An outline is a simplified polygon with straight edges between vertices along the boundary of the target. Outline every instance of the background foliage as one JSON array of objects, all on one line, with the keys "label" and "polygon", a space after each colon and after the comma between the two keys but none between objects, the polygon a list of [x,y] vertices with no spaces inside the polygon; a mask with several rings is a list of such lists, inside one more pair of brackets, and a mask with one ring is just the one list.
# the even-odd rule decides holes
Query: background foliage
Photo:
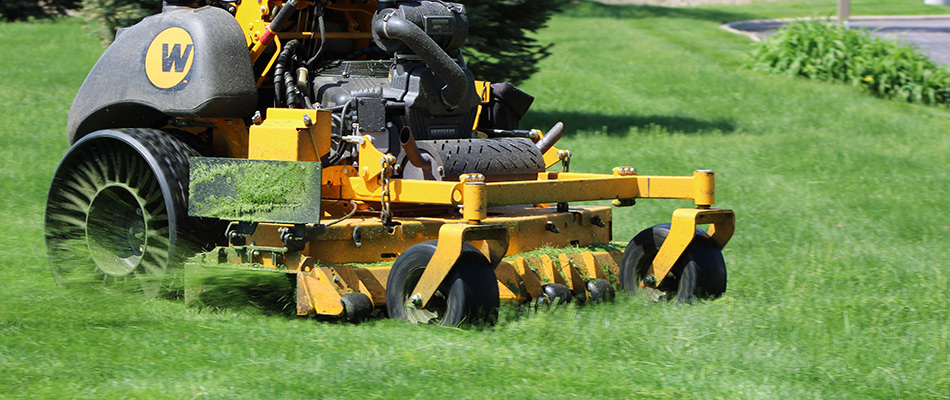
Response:
[{"label": "background foliage", "polygon": [[68,10],[75,8],[81,0],[48,0],[44,1],[28,0],[5,0],[0,2],[0,20],[11,21],[25,20],[29,18],[48,18],[60,15],[65,15]]},{"label": "background foliage", "polygon": [[541,44],[531,34],[543,29],[552,14],[558,11],[569,0],[461,0],[466,6],[470,23],[469,37],[464,50],[467,65],[479,79],[494,82],[510,81],[517,84],[527,79],[539,69],[538,63],[550,54],[551,44]]},{"label": "background foliage", "polygon": [[160,13],[162,8],[162,1],[154,0],[145,1],[129,0],[82,0],[82,9],[79,14],[87,24],[86,28],[102,42],[106,44],[112,41],[118,29],[133,25],[147,16]]},{"label": "background foliage", "polygon": [[794,22],[758,44],[752,53],[749,64],[752,68],[767,72],[797,75],[813,79],[840,81],[851,85],[865,88],[872,93],[882,97],[927,104],[946,104],[950,99],[950,70],[937,65],[914,46],[880,38],[872,38],[867,30],[842,28],[829,21],[814,20]]}]

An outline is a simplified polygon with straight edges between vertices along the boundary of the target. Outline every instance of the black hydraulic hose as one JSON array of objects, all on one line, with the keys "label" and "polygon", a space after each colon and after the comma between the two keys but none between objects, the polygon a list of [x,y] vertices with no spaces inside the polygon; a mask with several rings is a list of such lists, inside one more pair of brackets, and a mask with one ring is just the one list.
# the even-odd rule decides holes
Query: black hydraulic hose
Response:
[{"label": "black hydraulic hose", "polygon": [[429,66],[446,85],[441,91],[441,98],[443,103],[450,108],[454,108],[460,104],[467,94],[468,88],[468,79],[461,67],[430,37],[419,27],[405,19],[391,13],[377,20],[373,27],[375,33],[381,37],[399,40],[404,43]]},{"label": "black hydraulic hose", "polygon": [[291,103],[290,93],[294,86],[293,82],[289,83],[285,90],[284,84],[286,80],[285,75],[290,67],[290,63],[300,42],[297,40],[291,40],[283,47],[274,65],[274,84],[276,100],[278,106]]},{"label": "black hydraulic hose", "polygon": [[318,14],[317,23],[320,35],[320,41],[319,48],[314,53],[312,57],[304,63],[308,67],[312,67],[318,61],[319,57],[323,54],[326,42],[326,34],[324,20],[324,9],[322,3],[317,10]]}]

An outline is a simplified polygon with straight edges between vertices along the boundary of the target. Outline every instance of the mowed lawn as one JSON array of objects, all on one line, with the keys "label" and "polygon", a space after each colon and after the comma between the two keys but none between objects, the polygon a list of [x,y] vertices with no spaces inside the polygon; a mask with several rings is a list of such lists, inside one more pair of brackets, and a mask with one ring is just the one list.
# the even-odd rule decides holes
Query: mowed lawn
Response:
[{"label": "mowed lawn", "polygon": [[[562,120],[568,131],[558,146],[573,150],[572,171],[608,172],[615,165],[634,166],[643,174],[690,175],[695,168],[717,170],[717,205],[737,211],[737,233],[724,252],[729,271],[729,289],[721,299],[692,305],[657,304],[635,296],[619,296],[617,303],[537,312],[505,308],[498,326],[482,330],[449,329],[380,319],[356,326],[263,314],[247,308],[217,310],[186,308],[182,302],[162,299],[146,301],[118,293],[91,293],[57,289],[49,273],[42,236],[43,207],[51,175],[67,147],[64,124],[72,97],[103,48],[75,22],[0,24],[0,221],[7,223],[0,249],[0,398],[647,398],[683,399],[950,398],[950,217],[950,110],[880,100],[849,87],[743,70],[749,39],[717,29],[721,22],[778,15],[795,16],[809,1],[750,6],[686,9],[576,4],[550,21],[538,38],[556,45],[536,76],[521,86],[537,98],[525,124],[544,129]],[[641,199],[635,207],[615,210],[615,240],[626,240],[650,225],[667,222],[674,208],[689,206],[689,202]],[[895,12],[920,13],[933,8],[892,1]],[[878,15],[892,10],[878,2],[856,2]]]}]

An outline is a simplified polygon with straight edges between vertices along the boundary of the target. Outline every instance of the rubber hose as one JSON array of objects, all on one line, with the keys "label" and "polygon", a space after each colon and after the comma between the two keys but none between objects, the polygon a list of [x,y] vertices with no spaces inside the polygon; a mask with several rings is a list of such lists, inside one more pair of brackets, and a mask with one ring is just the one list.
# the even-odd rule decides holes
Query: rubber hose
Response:
[{"label": "rubber hose", "polygon": [[391,14],[386,17],[378,19],[373,28],[376,34],[382,37],[399,40],[406,44],[411,50],[423,60],[446,85],[441,91],[442,102],[451,109],[457,107],[468,93],[468,79],[461,67],[430,37],[419,27],[403,18]]}]

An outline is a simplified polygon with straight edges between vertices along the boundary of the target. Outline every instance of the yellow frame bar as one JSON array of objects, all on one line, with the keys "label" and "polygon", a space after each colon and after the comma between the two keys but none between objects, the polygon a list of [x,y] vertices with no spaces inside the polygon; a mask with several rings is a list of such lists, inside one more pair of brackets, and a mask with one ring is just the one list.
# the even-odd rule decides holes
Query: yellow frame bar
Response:
[{"label": "yellow frame bar", "polygon": [[[641,198],[686,199],[693,200],[698,207],[707,208],[715,203],[715,173],[710,170],[695,170],[692,176],[659,176],[637,175],[631,167],[616,167],[612,175],[602,174],[559,172],[539,172],[536,180],[505,182],[485,182],[483,192],[479,191],[479,199],[468,199],[475,202],[486,201],[487,206],[495,206]],[[363,136],[360,143],[359,168],[356,174],[340,176],[340,198],[364,201],[380,201],[382,192],[380,175],[382,171],[381,160],[390,156],[381,152],[373,145],[371,136]],[[433,204],[458,206],[466,203],[464,183],[392,179],[390,183],[390,202],[402,203]]]},{"label": "yellow frame bar", "polygon": [[[697,206],[711,206],[714,202],[714,184],[711,171],[697,171],[693,177],[636,175],[628,176],[614,176],[602,174],[567,173],[547,172],[538,174],[538,181],[492,182],[484,183],[489,206],[623,199],[649,198],[694,200]],[[421,203],[458,206],[465,203],[463,183],[393,179],[390,183],[391,201],[401,203]],[[341,194],[343,198],[367,201],[380,201],[381,186],[376,177],[364,175],[348,177]]]}]

